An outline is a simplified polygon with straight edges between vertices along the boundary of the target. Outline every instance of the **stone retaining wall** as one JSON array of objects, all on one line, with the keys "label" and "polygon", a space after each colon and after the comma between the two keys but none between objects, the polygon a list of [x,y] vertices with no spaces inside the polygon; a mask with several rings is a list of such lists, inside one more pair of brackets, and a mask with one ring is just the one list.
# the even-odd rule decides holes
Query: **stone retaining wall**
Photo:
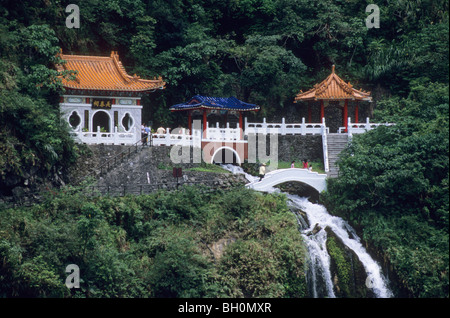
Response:
[{"label": "stone retaining wall", "polygon": [[[304,159],[311,161],[323,161],[322,135],[277,135],[278,149],[278,161],[283,161],[290,162],[293,160],[300,162]],[[270,136],[266,135],[266,155],[271,156],[270,151]],[[257,160],[259,157],[259,150],[257,144],[256,148]]]},{"label": "stone retaining wall", "polygon": [[225,172],[221,173],[197,171],[188,171],[188,169],[201,166],[201,164],[188,163],[178,164],[174,165],[170,159],[170,151],[171,147],[163,146],[153,147],[144,148],[139,152],[104,175],[99,178],[97,184],[103,187],[108,186],[115,187],[123,185],[135,185],[158,184],[160,188],[169,189],[176,187],[177,179],[173,177],[172,167],[182,167],[182,177],[177,180],[181,184],[201,184],[210,185],[222,188],[243,184],[247,182],[244,176],[240,175],[234,175]]}]

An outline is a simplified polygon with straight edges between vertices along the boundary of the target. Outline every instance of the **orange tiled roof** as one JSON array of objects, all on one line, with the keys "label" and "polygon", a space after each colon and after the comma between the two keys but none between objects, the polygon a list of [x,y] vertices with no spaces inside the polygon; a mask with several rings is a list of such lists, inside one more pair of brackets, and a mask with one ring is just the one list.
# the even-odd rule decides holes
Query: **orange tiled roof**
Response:
[{"label": "orange tiled roof", "polygon": [[370,92],[355,89],[350,83],[345,83],[339,76],[335,74],[335,67],[333,64],[332,68],[332,72],[325,80],[318,84],[315,84],[313,88],[305,92],[300,91],[295,97],[294,103],[299,101],[318,100],[343,100],[347,99],[362,100],[370,101],[372,99],[370,96]]},{"label": "orange tiled roof", "polygon": [[148,80],[142,79],[137,75],[132,76],[128,75],[119,59],[117,52],[112,51],[110,57],[104,56],[63,55],[61,51],[60,57],[67,62],[62,65],[57,65],[58,71],[67,70],[73,70],[78,71],[75,80],[62,79],[64,88],[75,89],[95,90],[110,91],[122,91],[143,92],[156,89],[164,88],[165,83],[160,76],[158,79]]}]

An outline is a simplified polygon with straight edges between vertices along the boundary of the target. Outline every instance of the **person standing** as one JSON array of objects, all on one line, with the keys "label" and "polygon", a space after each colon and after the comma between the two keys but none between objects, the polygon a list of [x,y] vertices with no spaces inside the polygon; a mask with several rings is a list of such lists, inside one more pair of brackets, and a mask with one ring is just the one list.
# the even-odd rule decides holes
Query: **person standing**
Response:
[{"label": "person standing", "polygon": [[164,134],[167,132],[165,130],[162,126],[157,129],[157,134]]},{"label": "person standing", "polygon": [[260,166],[259,170],[259,174],[260,180],[258,181],[260,181],[264,178],[266,170],[265,169],[266,164],[264,163]]},{"label": "person standing", "polygon": [[291,168],[295,168],[295,161],[292,161],[291,166]]},{"label": "person standing", "polygon": [[148,145],[149,139],[151,136],[151,128],[146,126],[145,126],[144,130],[145,134],[145,145]]},{"label": "person standing", "polygon": [[307,159],[304,159],[303,162],[303,167],[304,169],[308,169],[308,163]]}]

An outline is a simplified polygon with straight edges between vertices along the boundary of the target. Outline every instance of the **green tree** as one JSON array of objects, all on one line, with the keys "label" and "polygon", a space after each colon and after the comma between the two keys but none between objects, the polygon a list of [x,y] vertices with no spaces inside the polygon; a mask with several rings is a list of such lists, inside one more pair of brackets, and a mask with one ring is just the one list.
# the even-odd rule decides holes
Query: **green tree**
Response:
[{"label": "green tree", "polygon": [[328,193],[323,196],[330,210],[354,222],[357,228],[362,228],[364,238],[379,249],[390,260],[408,292],[417,297],[448,297],[448,283],[449,169],[449,119],[448,84],[431,83],[421,78],[412,81],[408,98],[390,98],[380,102],[377,116],[395,121],[397,125],[390,127],[380,127],[365,134],[354,137],[349,147],[342,153],[338,164],[340,171],[339,178],[329,181]]}]

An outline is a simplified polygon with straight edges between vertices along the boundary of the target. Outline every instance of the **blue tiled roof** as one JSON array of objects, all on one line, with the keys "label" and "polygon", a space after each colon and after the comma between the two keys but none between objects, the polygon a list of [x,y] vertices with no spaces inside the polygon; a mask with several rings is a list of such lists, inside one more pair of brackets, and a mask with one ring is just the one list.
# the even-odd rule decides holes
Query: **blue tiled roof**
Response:
[{"label": "blue tiled roof", "polygon": [[252,111],[259,110],[260,106],[243,102],[234,97],[230,97],[226,98],[222,97],[212,97],[199,95],[195,95],[187,102],[179,104],[174,105],[169,108],[171,111],[186,110],[198,109],[202,108],[224,110],[248,111]]}]

